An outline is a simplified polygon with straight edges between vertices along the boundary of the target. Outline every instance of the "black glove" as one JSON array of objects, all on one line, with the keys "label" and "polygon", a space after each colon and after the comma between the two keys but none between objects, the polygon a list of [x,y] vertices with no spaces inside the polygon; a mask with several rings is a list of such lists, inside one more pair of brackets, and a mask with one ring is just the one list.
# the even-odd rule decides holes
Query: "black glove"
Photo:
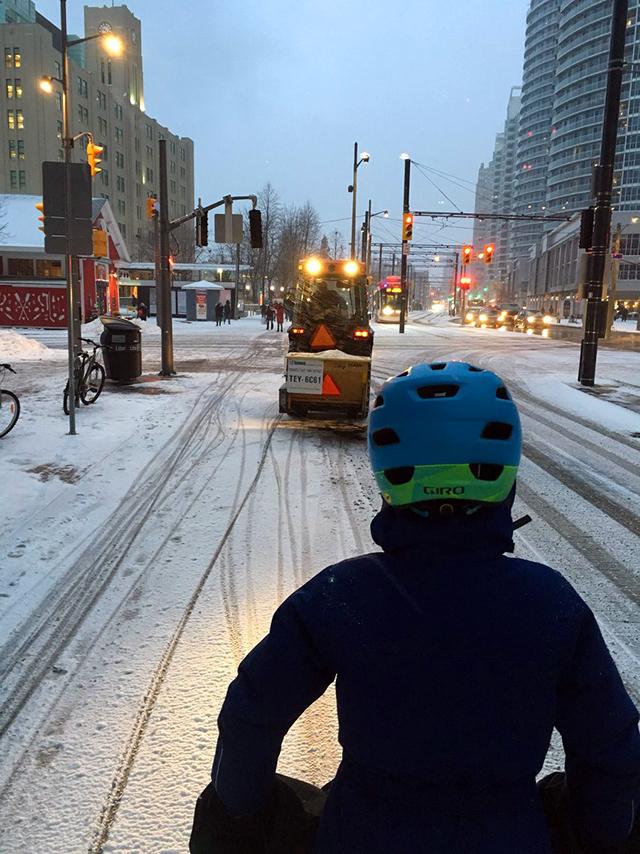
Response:
[{"label": "black glove", "polygon": [[197,800],[189,846],[190,854],[267,854],[267,836],[264,816],[231,817],[216,792],[213,783],[210,783],[201,794]]}]

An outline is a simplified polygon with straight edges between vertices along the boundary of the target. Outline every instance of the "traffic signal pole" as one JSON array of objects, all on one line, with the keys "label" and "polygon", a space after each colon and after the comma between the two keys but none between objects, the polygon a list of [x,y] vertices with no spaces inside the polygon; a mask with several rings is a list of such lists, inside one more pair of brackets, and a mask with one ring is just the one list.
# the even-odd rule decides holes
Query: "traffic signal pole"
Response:
[{"label": "traffic signal pole", "polygon": [[[405,239],[403,233],[401,264],[401,306],[399,322],[399,333],[404,335],[407,307],[407,267],[409,246],[409,242]],[[407,157],[404,161],[404,180],[403,203],[403,220],[405,214],[410,213],[410,176],[411,160]]]},{"label": "traffic signal pole", "polygon": [[584,386],[592,387],[595,382],[598,342],[598,336],[606,258],[610,248],[610,240],[612,209],[611,205],[615,157],[623,71],[628,10],[628,0],[614,0],[603,128],[599,163],[594,167],[593,180],[595,199],[592,238],[592,247],[587,257],[586,289],[587,299],[583,339],[581,345],[578,381]]},{"label": "traffic signal pole", "polygon": [[175,374],[173,352],[173,340],[171,290],[171,271],[170,267],[168,199],[167,156],[167,140],[162,138],[159,143],[159,266],[160,279],[157,293],[160,297],[161,343],[161,376],[170,376]]}]

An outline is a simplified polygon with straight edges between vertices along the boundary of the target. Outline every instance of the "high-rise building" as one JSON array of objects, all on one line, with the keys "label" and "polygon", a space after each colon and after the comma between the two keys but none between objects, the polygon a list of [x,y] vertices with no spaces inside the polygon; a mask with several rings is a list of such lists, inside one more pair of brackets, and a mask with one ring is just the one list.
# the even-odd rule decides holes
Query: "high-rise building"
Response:
[{"label": "high-rise building", "polygon": [[[111,59],[98,38],[71,49],[69,82],[71,133],[91,132],[96,143],[103,146],[101,172],[94,180],[94,195],[108,198],[132,257],[143,261],[153,256],[153,237],[150,223],[146,218],[145,201],[148,196],[157,195],[159,188],[158,140],[167,139],[169,217],[177,217],[194,209],[194,156],[192,139],[178,136],[145,113],[141,23],[125,6],[85,7],[85,35],[95,34],[101,22],[108,22],[124,44],[123,56]],[[0,50],[4,60],[5,79],[0,96],[2,127],[0,161],[0,193],[41,194],[41,161],[63,160],[61,91],[56,83],[52,95],[40,91],[38,81],[44,75],[61,78],[61,31],[37,11],[32,0],[0,0]],[[190,260],[193,249],[193,229],[185,228],[179,239],[182,260]],[[73,160],[85,161],[87,136],[74,146]]]},{"label": "high-rise building", "polygon": [[[520,87],[512,87],[503,131],[497,133],[492,160],[488,167],[480,166],[476,188],[476,212],[503,213],[511,213],[514,205],[514,185],[513,176],[515,168],[521,98]],[[512,254],[512,233],[509,221],[493,220],[476,220],[474,227],[474,245],[477,251],[481,251],[487,243],[493,243],[495,247],[494,262],[484,270],[476,267],[476,276],[479,285],[488,284],[493,287],[494,294],[502,298],[507,297],[508,264]]]},{"label": "high-rise building", "polygon": [[[592,203],[591,181],[592,168],[600,153],[608,58],[612,21],[612,4],[606,0],[562,2],[559,17],[555,88],[547,185],[547,209],[552,212],[574,213]],[[640,101],[640,85],[628,74],[623,82],[621,115],[619,127],[613,203],[616,209],[630,210],[637,209],[640,202]],[[640,27],[637,2],[631,0],[627,33],[627,57],[631,62],[640,59]]]},{"label": "high-rise building", "polygon": [[[521,215],[542,214],[546,207],[547,177],[554,97],[560,0],[531,0],[527,16],[521,100],[516,158],[514,174],[514,212]],[[522,221],[513,223],[511,228],[512,242],[512,259],[527,259],[531,245],[543,234],[543,223]]]}]

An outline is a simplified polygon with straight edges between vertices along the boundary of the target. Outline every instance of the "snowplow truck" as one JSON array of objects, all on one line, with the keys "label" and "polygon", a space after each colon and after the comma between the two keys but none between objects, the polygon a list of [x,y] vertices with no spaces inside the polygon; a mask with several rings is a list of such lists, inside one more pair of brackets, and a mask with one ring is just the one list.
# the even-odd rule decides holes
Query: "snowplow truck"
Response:
[{"label": "snowplow truck", "polygon": [[280,391],[280,412],[295,416],[305,416],[313,414],[343,418],[365,419],[369,406],[373,333],[369,323],[367,300],[367,279],[362,263],[351,259],[337,260],[312,257],[300,261],[293,303],[292,322],[288,330],[289,346],[285,361],[285,382]]}]

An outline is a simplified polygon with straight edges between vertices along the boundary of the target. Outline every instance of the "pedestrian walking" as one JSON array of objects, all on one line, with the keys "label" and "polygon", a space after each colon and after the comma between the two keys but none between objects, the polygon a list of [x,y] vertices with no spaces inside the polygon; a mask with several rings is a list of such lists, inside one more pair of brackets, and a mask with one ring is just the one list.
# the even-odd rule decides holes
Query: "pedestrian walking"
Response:
[{"label": "pedestrian walking", "polygon": [[228,322],[229,325],[231,325],[231,304],[229,299],[227,299],[224,305],[223,313],[224,323]]},{"label": "pedestrian walking", "polygon": [[138,319],[146,321],[148,316],[148,310],[146,304],[143,302],[139,302],[137,309],[137,315]]},{"label": "pedestrian walking", "polygon": [[223,319],[223,310],[224,312],[223,304],[219,301],[215,307],[215,312],[216,326],[221,326]]},{"label": "pedestrian walking", "polygon": [[277,331],[283,332],[284,314],[284,306],[281,302],[275,304],[275,314],[277,326]]},{"label": "pedestrian walking", "polygon": [[266,310],[266,324],[268,331],[269,329],[273,330],[274,324],[275,312],[273,306],[269,304]]}]

